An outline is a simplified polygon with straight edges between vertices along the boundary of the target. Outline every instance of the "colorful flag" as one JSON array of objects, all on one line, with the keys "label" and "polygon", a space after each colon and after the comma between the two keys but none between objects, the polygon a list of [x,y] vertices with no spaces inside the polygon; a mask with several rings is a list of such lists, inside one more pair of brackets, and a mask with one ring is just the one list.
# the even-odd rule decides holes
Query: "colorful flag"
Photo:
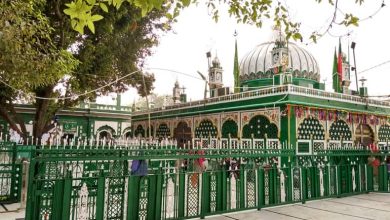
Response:
[{"label": "colorful flag", "polygon": [[342,71],[343,58],[341,46],[341,40],[339,37],[339,44],[338,59],[338,64],[337,68],[338,67],[337,71],[339,75],[339,81],[341,84],[342,80],[342,75],[343,69]]},{"label": "colorful flag", "polygon": [[337,57],[336,52],[336,47],[335,49],[334,56],[333,69],[332,76],[333,86],[334,92],[339,92],[341,91],[339,78],[338,71]]}]

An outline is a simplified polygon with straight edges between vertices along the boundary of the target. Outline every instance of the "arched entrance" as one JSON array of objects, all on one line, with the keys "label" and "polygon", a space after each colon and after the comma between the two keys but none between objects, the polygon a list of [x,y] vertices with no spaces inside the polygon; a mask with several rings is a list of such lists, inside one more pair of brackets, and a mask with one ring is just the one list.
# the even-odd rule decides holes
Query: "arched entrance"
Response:
[{"label": "arched entrance", "polygon": [[355,144],[360,144],[364,146],[368,146],[374,142],[374,134],[371,128],[371,127],[366,124],[359,124],[356,129],[355,134]]},{"label": "arched entrance", "polygon": [[195,130],[195,137],[198,138],[206,138],[210,137],[213,138],[217,137],[218,132],[216,126],[213,125],[212,121],[205,119],[206,120],[202,120],[199,125]]},{"label": "arched entrance", "polygon": [[338,120],[334,122],[333,122],[330,128],[329,132],[329,136],[331,140],[341,140],[341,136],[344,140],[350,141],[352,137],[352,134],[346,122],[342,120]]},{"label": "arched entrance", "polygon": [[244,126],[242,134],[243,138],[251,138],[253,134],[254,139],[255,138],[264,138],[264,137],[266,133],[268,138],[277,138],[278,136],[278,128],[275,124],[270,122],[270,120],[266,117],[261,115],[257,115],[252,118],[249,122],[249,123]]},{"label": "arched entrance", "polygon": [[186,122],[179,122],[179,123],[175,129],[174,130],[174,138],[177,140],[178,146],[182,148],[184,145],[185,144],[187,145],[188,142],[191,142],[191,128],[189,127],[188,126]]},{"label": "arched entrance", "polygon": [[325,138],[325,132],[323,127],[319,121],[319,120],[315,118],[310,117],[305,119],[304,120],[299,126],[298,129],[298,139],[309,140],[312,138],[314,139],[312,140],[324,140]]},{"label": "arched entrance", "polygon": [[238,134],[238,126],[236,122],[234,120],[230,119],[226,121],[225,121],[222,126],[222,138],[228,138],[230,134],[231,139],[232,138],[237,138]]}]

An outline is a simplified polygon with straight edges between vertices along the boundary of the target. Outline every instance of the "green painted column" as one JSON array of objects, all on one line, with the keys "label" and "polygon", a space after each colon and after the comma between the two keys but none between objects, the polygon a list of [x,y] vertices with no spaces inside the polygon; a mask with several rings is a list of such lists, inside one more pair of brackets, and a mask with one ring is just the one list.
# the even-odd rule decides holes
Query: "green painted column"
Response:
[{"label": "green painted column", "polygon": [[275,204],[276,200],[275,201],[276,195],[276,184],[277,186],[276,176],[275,174],[276,168],[272,168],[268,170],[269,184],[269,204]]},{"label": "green painted column", "polygon": [[223,206],[222,202],[223,188],[223,170],[219,171],[217,171],[215,175],[216,175],[216,211],[222,211],[222,206]]},{"label": "green painted column", "polygon": [[264,168],[263,170],[260,166],[257,171],[258,175],[258,181],[257,179],[258,187],[258,200],[257,209],[260,210],[264,206],[265,202],[264,182]]},{"label": "green painted column", "polygon": [[105,197],[104,199],[105,193],[105,179],[104,174],[102,169],[98,178],[97,185],[97,190],[96,209],[96,220],[103,220],[104,216],[104,205]]},{"label": "green painted column", "polygon": [[32,160],[31,158],[29,169],[28,188],[27,187],[28,192],[27,193],[26,210],[25,219],[28,220],[33,220],[38,218],[37,213],[39,213],[39,208],[37,207],[39,203],[37,201],[38,199],[36,195],[37,189],[37,181],[32,178],[35,176],[36,168],[37,164],[34,158],[36,153],[34,149],[31,152]]},{"label": "green painted column", "polygon": [[324,195],[325,197],[330,195],[330,166],[325,166],[323,170],[323,179],[324,191]]},{"label": "green painted column", "polygon": [[64,182],[63,195],[63,205],[62,218],[60,219],[69,219],[70,217],[71,206],[72,192],[72,180],[70,175],[69,175],[65,178]]},{"label": "green painted column", "polygon": [[368,191],[373,191],[373,183],[374,179],[373,172],[373,167],[369,165],[367,165],[367,191],[370,192]]},{"label": "green painted column", "polygon": [[200,215],[201,219],[204,219],[207,214],[210,210],[210,173],[208,172],[204,172],[200,175],[202,175],[201,188],[201,213]]},{"label": "green painted column", "polygon": [[17,202],[17,196],[14,196],[18,194],[18,190],[19,190],[16,184],[16,176],[17,172],[16,167],[17,169],[16,160],[17,153],[16,149],[16,145],[14,142],[12,145],[12,161],[11,168],[12,166],[11,181],[10,199],[13,202]]},{"label": "green painted column", "polygon": [[228,175],[229,175],[225,168],[226,167],[223,167],[221,175],[222,180],[221,181],[221,211],[223,211],[227,210],[227,206],[228,198],[227,196],[228,194],[227,190],[228,191],[227,187]]},{"label": "green painted column", "polygon": [[381,164],[378,168],[379,168],[378,173],[379,191],[387,191],[388,187],[387,189],[387,168],[385,164]]},{"label": "green painted column", "polygon": [[[54,180],[53,198],[56,198],[53,200],[52,209],[52,213],[51,215],[53,219],[61,219],[62,214],[62,210],[63,206],[62,206],[64,195],[63,191],[64,187],[64,179]],[[66,196],[70,197],[69,195]]]},{"label": "green painted column", "polygon": [[291,166],[290,166],[285,169],[284,168],[287,179],[286,177],[286,183],[285,181],[286,187],[285,186],[286,190],[287,196],[286,202],[288,202],[292,201],[292,195],[293,191],[292,184],[293,179],[292,170]]},{"label": "green painted column", "polygon": [[148,196],[147,215],[147,220],[151,220],[155,219],[155,215],[156,209],[155,211],[156,205],[156,189],[157,179],[156,175],[150,175],[146,178],[149,178],[148,189]]},{"label": "green painted column", "polygon": [[157,178],[156,183],[156,194],[155,196],[156,200],[155,205],[156,203],[155,215],[155,219],[161,219],[162,200],[163,199],[162,195],[163,187],[163,181],[164,177],[162,173],[162,170],[159,170],[159,172],[157,176],[155,177]]},{"label": "green painted column", "polygon": [[139,199],[140,179],[142,178],[139,176],[129,176],[128,179],[128,199],[127,216],[127,220],[134,220],[138,219]]},{"label": "green painted column", "polygon": [[240,206],[239,209],[241,209],[245,208],[245,186],[246,182],[245,173],[245,164],[241,164],[240,170],[239,187],[239,205]]},{"label": "green painted column", "polygon": [[336,181],[337,189],[337,197],[341,197],[340,196],[342,193],[342,174],[341,176],[342,172],[341,167],[342,166],[336,165],[336,169],[337,183]]},{"label": "green painted column", "polygon": [[302,199],[301,197],[302,201],[302,204],[305,204],[306,203],[307,195],[307,169],[306,167],[302,167],[301,169],[302,177],[301,184],[302,182]]},{"label": "green painted column", "polygon": [[185,200],[185,178],[186,178],[185,174],[182,169],[178,175],[180,176],[178,177],[179,183],[179,193],[178,191],[179,196],[178,201],[178,218],[180,219],[184,218]]}]

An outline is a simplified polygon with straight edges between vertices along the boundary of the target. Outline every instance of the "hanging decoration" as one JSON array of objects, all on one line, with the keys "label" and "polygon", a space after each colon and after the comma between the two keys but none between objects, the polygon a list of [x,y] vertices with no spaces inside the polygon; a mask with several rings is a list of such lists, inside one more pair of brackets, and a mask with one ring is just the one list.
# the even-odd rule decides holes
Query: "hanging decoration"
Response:
[{"label": "hanging decoration", "polygon": [[[372,114],[363,113],[349,112],[344,110],[332,109],[324,109],[312,107],[300,106],[293,106],[295,114],[295,117],[300,118],[305,117],[303,118],[313,117],[322,120],[334,121],[341,120],[345,121],[349,124],[353,123],[357,124],[361,123],[363,124],[378,125],[382,125],[390,123],[390,116],[380,116]],[[287,108],[288,109],[290,108],[290,104]]]}]

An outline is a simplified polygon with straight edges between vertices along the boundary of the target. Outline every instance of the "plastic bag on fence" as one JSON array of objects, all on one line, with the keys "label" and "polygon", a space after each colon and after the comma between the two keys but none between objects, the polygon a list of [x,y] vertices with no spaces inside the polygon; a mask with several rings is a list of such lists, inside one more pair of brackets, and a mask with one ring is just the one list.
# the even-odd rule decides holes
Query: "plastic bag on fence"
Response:
[{"label": "plastic bag on fence", "polygon": [[144,160],[133,160],[132,162],[131,169],[131,173],[132,175],[141,176],[146,176],[148,173],[148,165],[146,161]]}]

